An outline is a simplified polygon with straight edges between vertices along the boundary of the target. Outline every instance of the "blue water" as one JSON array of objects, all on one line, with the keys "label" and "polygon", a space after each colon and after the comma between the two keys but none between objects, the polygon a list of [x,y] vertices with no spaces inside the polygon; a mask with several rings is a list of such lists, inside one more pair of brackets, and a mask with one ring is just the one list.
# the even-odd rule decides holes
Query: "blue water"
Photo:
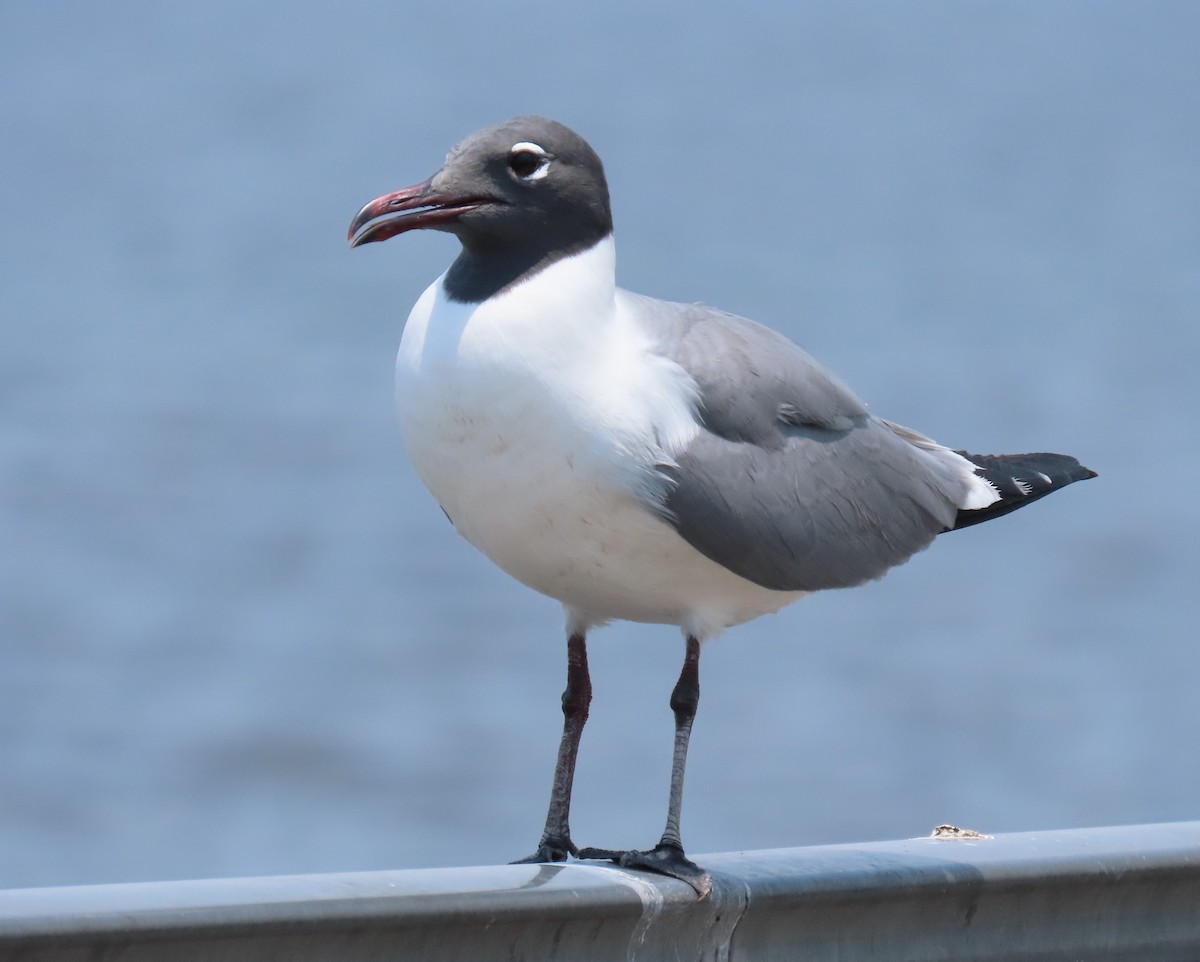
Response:
[{"label": "blue water", "polygon": [[[786,4],[488,3],[99,4],[75,2],[0,7],[0,547],[0,887],[486,863],[528,854],[541,828],[559,730],[564,654],[558,605],[508,580],[455,535],[404,459],[391,413],[391,361],[408,306],[454,254],[453,238],[428,233],[348,252],[344,229],[362,202],[430,175],[456,138],[515,113],[541,112],[576,126],[605,157],[614,196],[622,284],[661,297],[709,302],[776,325],[831,365],[882,415],[974,451],[1067,450],[1102,474],[1018,515],[947,537],[878,584],[814,597],[708,646],[683,818],[693,852],[912,836],[946,820],[987,832],[1198,818],[1200,446],[1196,399],[1200,331],[1200,5],[1091,2]],[[673,628],[615,625],[592,639],[596,700],[582,750],[572,826],[581,845],[647,845],[662,829],[671,738],[670,693],[683,648]]]}]

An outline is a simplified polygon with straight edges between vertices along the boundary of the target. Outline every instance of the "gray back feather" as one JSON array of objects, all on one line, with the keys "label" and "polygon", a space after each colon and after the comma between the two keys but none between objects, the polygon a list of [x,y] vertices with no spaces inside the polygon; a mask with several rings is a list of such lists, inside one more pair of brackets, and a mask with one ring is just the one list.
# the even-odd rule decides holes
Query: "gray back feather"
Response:
[{"label": "gray back feather", "polygon": [[941,532],[953,526],[964,483],[962,462],[941,446],[871,416],[853,393],[796,344],[760,324],[699,305],[672,304],[621,292],[659,342],[659,350],[689,373],[699,387],[702,431],[663,473],[670,479],[664,503],[656,506],[696,550],[748,580],[772,589],[808,591],[854,585],[879,576],[929,544]]}]

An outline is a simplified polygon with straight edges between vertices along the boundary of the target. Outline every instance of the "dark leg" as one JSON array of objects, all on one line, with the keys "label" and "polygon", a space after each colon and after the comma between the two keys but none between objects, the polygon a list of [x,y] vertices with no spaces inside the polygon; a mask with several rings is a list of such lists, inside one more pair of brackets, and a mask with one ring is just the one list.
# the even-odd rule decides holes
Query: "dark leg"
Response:
[{"label": "dark leg", "polygon": [[575,634],[568,639],[568,659],[567,686],[562,695],[562,708],[564,715],[564,727],[557,760],[546,824],[537,851],[532,855],[517,861],[523,863],[564,861],[569,854],[576,854],[576,847],[570,839],[569,812],[574,774],[580,738],[588,716],[592,693],[587,661],[585,635]]},{"label": "dark leg", "polygon": [[687,752],[693,723],[699,700],[699,665],[700,645],[698,639],[688,636],[684,663],[679,679],[672,693],[670,704],[675,716],[675,739],[666,827],[658,845],[650,851],[618,851],[588,848],[577,853],[582,858],[609,858],[624,867],[639,868],[678,878],[690,884],[703,899],[711,892],[712,881],[708,874],[685,856],[680,835],[680,818]]},{"label": "dark leg", "polygon": [[699,697],[699,664],[700,646],[697,639],[688,637],[685,661],[670,701],[675,720],[675,739],[666,827],[658,847],[670,846],[682,853],[683,849],[680,833],[680,820],[686,760],[694,718],[697,710]]}]

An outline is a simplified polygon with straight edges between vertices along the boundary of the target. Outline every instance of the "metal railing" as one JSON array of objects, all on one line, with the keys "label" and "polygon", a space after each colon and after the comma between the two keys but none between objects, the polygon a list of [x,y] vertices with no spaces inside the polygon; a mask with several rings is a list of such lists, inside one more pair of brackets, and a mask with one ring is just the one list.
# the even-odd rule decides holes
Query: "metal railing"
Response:
[{"label": "metal railing", "polygon": [[1200,822],[1014,834],[988,838],[956,837],[696,856],[715,878],[711,898],[699,902],[690,886],[674,880],[593,864],[531,865],[113,885],[0,891],[0,959],[27,962],[119,959],[123,962],[194,960],[339,960],[615,960],[961,960],[1123,960],[1181,962],[1200,961]]}]

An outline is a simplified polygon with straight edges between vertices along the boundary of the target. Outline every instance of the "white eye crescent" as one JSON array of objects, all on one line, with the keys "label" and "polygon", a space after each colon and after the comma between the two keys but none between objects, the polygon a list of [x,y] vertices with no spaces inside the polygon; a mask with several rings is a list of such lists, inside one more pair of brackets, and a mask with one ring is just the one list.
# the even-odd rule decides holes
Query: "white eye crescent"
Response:
[{"label": "white eye crescent", "polygon": [[529,142],[518,142],[509,149],[508,166],[515,176],[524,181],[535,181],[544,178],[548,173],[551,159],[548,153],[539,145]]}]

